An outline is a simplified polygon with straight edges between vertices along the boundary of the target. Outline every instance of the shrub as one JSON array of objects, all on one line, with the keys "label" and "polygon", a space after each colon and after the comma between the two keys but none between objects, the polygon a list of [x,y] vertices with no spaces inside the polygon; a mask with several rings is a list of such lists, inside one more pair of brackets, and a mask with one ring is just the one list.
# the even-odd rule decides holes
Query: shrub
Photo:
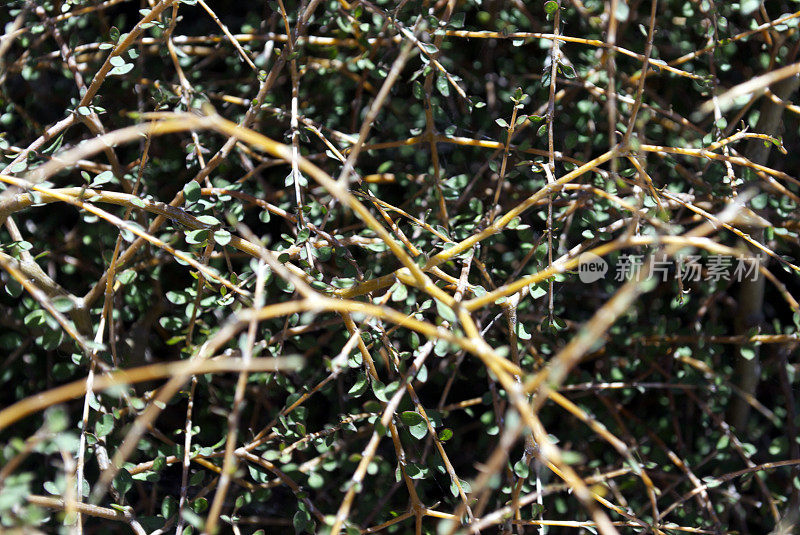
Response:
[{"label": "shrub", "polygon": [[798,250],[797,107],[789,103],[798,85],[797,3],[593,0],[418,2],[309,0],[301,2],[9,0],[0,45],[1,269],[0,524],[6,529],[109,533],[125,528],[137,532],[387,533],[559,532],[747,533],[790,532],[800,492],[797,402]]}]

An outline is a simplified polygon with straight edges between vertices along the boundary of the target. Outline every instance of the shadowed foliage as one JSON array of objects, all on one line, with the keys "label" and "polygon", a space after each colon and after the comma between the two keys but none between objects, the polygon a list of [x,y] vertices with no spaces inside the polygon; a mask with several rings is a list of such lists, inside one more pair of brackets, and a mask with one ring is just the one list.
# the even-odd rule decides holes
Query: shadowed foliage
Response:
[{"label": "shadowed foliage", "polygon": [[798,131],[798,1],[626,0],[319,0],[248,2],[197,0],[7,0],[0,16],[0,532],[84,533],[538,533],[793,533],[800,497],[798,330],[800,326]]}]

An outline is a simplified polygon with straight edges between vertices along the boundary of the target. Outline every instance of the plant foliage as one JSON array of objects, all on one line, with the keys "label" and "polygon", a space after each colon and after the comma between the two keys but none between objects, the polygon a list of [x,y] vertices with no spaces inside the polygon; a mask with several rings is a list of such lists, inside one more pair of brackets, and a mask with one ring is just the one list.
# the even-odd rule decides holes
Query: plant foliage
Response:
[{"label": "plant foliage", "polygon": [[319,0],[252,2],[193,0],[7,0],[0,11],[0,386],[0,530],[88,533],[515,533],[789,533],[800,503],[797,346],[800,321],[797,105],[798,1],[626,0],[457,1]]}]

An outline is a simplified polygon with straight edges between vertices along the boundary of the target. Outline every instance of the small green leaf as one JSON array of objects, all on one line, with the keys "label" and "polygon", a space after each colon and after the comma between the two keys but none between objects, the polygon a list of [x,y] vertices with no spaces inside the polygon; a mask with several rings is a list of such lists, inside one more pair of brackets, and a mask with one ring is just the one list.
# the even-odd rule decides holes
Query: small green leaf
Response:
[{"label": "small green leaf", "polygon": [[177,511],[177,503],[175,499],[171,496],[167,495],[162,503],[161,509],[161,513],[164,518],[169,518],[173,516]]},{"label": "small green leaf", "polygon": [[66,313],[70,311],[74,308],[75,304],[69,297],[64,296],[60,296],[53,299],[52,303],[54,308],[59,312]]},{"label": "small green leaf", "polygon": [[59,478],[58,482],[48,481],[44,483],[43,487],[45,491],[52,495],[62,495],[64,491],[64,478]]},{"label": "small green leaf", "polygon": [[740,352],[741,356],[746,360],[753,360],[755,357],[755,350],[752,348],[741,347]]},{"label": "small green leaf", "polygon": [[424,97],[424,89],[422,85],[419,81],[414,81],[412,85],[412,92],[415,98],[419,99],[417,100],[422,100]]},{"label": "small green leaf", "polygon": [[127,492],[132,488],[133,484],[133,480],[131,475],[127,469],[121,468],[117,475],[114,479],[112,484],[115,489],[120,493],[120,497],[124,497]]},{"label": "small green leaf", "polygon": [[573,465],[581,463],[584,461],[584,457],[581,453],[569,450],[562,451],[562,460],[567,464]]},{"label": "small green leaf", "polygon": [[440,317],[452,324],[456,323],[456,315],[452,308],[451,308],[438,300],[435,300],[437,312]]},{"label": "small green leaf", "polygon": [[104,171],[96,176],[93,180],[90,186],[96,186],[104,184],[109,182],[114,179],[114,174],[110,171]]},{"label": "small green leaf", "polygon": [[27,168],[27,162],[25,161],[20,161],[10,166],[8,170],[9,173],[19,173],[25,171]]},{"label": "small green leaf", "polygon": [[[471,492],[471,488],[470,484],[466,481],[458,478],[458,483],[461,487],[465,494],[469,494]],[[459,491],[458,493],[458,488],[455,481],[451,480],[450,485],[450,489],[451,493],[454,497],[459,495]]]},{"label": "small green leaf", "polygon": [[362,374],[355,384],[350,389],[347,394],[355,398],[359,397],[365,393],[367,389],[368,385],[368,380],[366,374]]},{"label": "small green leaf", "polygon": [[123,285],[129,284],[135,280],[136,276],[136,271],[130,269],[124,271],[117,276],[117,280]]},{"label": "small green leaf", "polygon": [[207,499],[203,497],[199,497],[192,502],[192,508],[196,513],[201,514],[207,510],[209,506]]},{"label": "small green leaf", "polygon": [[201,187],[199,183],[195,181],[191,181],[183,187],[183,192],[185,200],[189,203],[193,203],[197,201],[201,198]]},{"label": "small green leaf", "polygon": [[134,64],[123,64],[125,65],[115,67],[109,71],[109,75],[123,75],[128,73],[134,68]]},{"label": "small green leaf", "polygon": [[398,302],[405,301],[408,295],[408,289],[404,284],[399,281],[397,281],[392,288],[392,295],[391,300],[394,302]]},{"label": "small green leaf", "polygon": [[412,479],[422,480],[428,475],[429,469],[426,467],[424,468],[413,462],[407,462],[405,469],[407,475]]},{"label": "small green leaf", "polygon": [[434,54],[438,52],[437,48],[434,44],[430,43],[420,43],[421,47],[429,54]]},{"label": "small green leaf", "polygon": [[423,417],[418,413],[414,411],[406,411],[400,414],[400,419],[404,424],[409,426],[416,425],[424,421]]},{"label": "small green leaf", "polygon": [[69,421],[67,413],[62,406],[53,406],[45,412],[45,421],[49,432],[54,433],[59,433],[67,428]]},{"label": "small green leaf", "polygon": [[324,486],[325,480],[320,474],[316,472],[312,472],[308,478],[308,483],[311,488],[316,489],[322,488]]},{"label": "small green leaf", "polygon": [[533,285],[531,285],[530,290],[530,294],[532,299],[538,299],[542,297],[547,294],[547,290],[541,287]]},{"label": "small green leaf", "polygon": [[114,417],[110,414],[104,414],[94,425],[94,434],[99,437],[103,437],[111,433],[114,429]]},{"label": "small green leaf", "polygon": [[228,231],[220,229],[214,232],[214,239],[217,244],[224,246],[228,244],[231,240],[231,235]]},{"label": "small green leaf", "polygon": [[39,327],[45,324],[45,313],[43,309],[37,309],[27,314],[23,320],[24,325],[31,327]]},{"label": "small green leaf", "polygon": [[110,503],[110,508],[111,508],[122,513],[127,513],[132,512],[133,508],[130,506],[123,505],[117,504],[112,503],[111,505]]},{"label": "small green leaf", "polygon": [[[42,150],[43,154],[51,154],[57,151],[61,146],[63,142],[64,134],[63,131],[48,147]],[[0,148],[8,148],[6,147],[0,146]]]},{"label": "small green leaf", "polygon": [[406,411],[400,414],[400,419],[409,429],[410,434],[419,440],[426,436],[428,430],[427,425],[423,417],[419,413],[412,411]]},{"label": "small green leaf", "polygon": [[614,16],[618,21],[622,22],[627,21],[630,13],[630,9],[627,4],[626,0],[618,0],[617,5],[616,12],[615,10]]},{"label": "small green leaf", "polygon": [[742,15],[749,15],[758,9],[761,4],[761,0],[741,0],[739,4],[739,10]]},{"label": "small green leaf", "polygon": [[415,425],[409,427],[409,431],[415,438],[419,440],[425,437],[428,431],[426,423],[422,421],[422,423]]},{"label": "small green leaf", "polygon": [[189,231],[185,233],[187,243],[195,245],[204,243],[208,238],[209,233],[207,229],[198,229],[196,230]]},{"label": "small green leaf", "polygon": [[156,472],[160,472],[162,470],[166,467],[166,458],[162,455],[158,455],[153,461],[152,469]]},{"label": "small green leaf", "polygon": [[198,486],[202,484],[205,476],[204,472],[201,470],[199,470],[190,476],[189,483],[192,486]]},{"label": "small green leaf", "polygon": [[450,94],[450,87],[447,78],[443,73],[439,73],[436,80],[436,85],[437,89],[444,97],[448,97]]},{"label": "small green leaf", "polygon": [[517,336],[520,340],[524,340],[526,341],[531,339],[531,334],[526,331],[523,324],[518,322],[516,325],[517,329]]},{"label": "small green leaf", "polygon": [[217,226],[221,224],[219,220],[212,216],[208,215],[201,215],[197,217],[197,220],[206,225],[211,226]]},{"label": "small green leaf", "polygon": [[394,393],[398,390],[399,386],[399,382],[395,381],[385,386],[380,380],[374,380],[372,383],[372,388],[375,395],[377,399],[384,402],[388,402]]},{"label": "small green leaf", "polygon": [[522,479],[526,479],[529,475],[530,471],[528,463],[524,462],[524,460],[521,460],[514,464],[514,471],[517,476]]},{"label": "small green leaf", "polygon": [[296,535],[299,535],[303,533],[313,533],[314,524],[309,513],[302,510],[298,510],[293,517],[293,525]]},{"label": "small green leaf", "polygon": [[190,509],[183,509],[181,512],[181,517],[189,524],[199,530],[202,530],[204,526],[204,520],[200,516]]}]

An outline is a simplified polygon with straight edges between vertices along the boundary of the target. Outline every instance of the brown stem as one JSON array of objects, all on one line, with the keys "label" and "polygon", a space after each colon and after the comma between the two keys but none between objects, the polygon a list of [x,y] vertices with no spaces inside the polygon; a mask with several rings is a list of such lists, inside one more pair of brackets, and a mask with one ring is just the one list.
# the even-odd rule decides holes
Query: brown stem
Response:
[{"label": "brown stem", "polygon": [[[738,306],[734,320],[735,335],[746,335],[749,331],[763,322],[763,312],[765,279],[763,274],[759,271],[756,276],[741,281],[738,299]],[[733,378],[737,387],[747,394],[754,395],[760,379],[760,358],[758,346],[752,346],[752,358],[746,359],[739,353],[735,366]],[[782,129],[782,121],[783,107],[768,99],[764,99],[760,112],[760,117],[755,129],[758,132],[777,137]],[[729,407],[729,421],[740,433],[746,424],[750,411],[750,406],[745,400],[745,396],[736,396]],[[750,141],[746,149],[746,154],[751,161],[760,165],[766,164],[769,154],[769,147],[761,140],[755,139]],[[772,91],[781,101],[785,101],[800,85],[800,78],[792,77],[773,85]],[[763,242],[763,229],[754,229],[749,233],[757,242]],[[756,258],[761,265],[766,261],[766,256],[759,252]]]}]

